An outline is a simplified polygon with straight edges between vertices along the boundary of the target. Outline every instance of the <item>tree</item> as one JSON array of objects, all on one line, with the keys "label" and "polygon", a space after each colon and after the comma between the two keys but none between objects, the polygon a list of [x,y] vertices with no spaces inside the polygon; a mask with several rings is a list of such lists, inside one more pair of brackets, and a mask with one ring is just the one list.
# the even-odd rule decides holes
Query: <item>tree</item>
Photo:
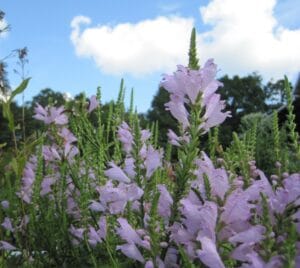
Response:
[{"label": "tree", "polygon": [[226,109],[231,111],[232,118],[227,118],[225,122],[221,125],[220,130],[221,135],[220,138],[223,145],[228,145],[232,138],[232,132],[237,131],[243,116],[251,113],[264,112],[267,110],[266,99],[265,93],[263,89],[262,80],[261,76],[256,73],[252,73],[252,74],[245,77],[240,77],[236,75],[230,78],[226,75],[218,79],[223,83],[223,87],[218,90],[221,96],[226,102]]},{"label": "tree", "polygon": [[295,85],[294,90],[294,95],[296,98],[300,98],[300,72],[298,75],[298,78]]},{"label": "tree", "polygon": [[[0,94],[6,94],[9,89],[10,89],[7,75],[7,65],[5,61],[6,57],[4,59],[0,59]],[[0,12],[0,25],[4,25],[1,27],[0,28],[0,37],[1,35],[1,34],[8,31],[10,26],[3,23],[5,15],[5,14],[1,9]]]},{"label": "tree", "polygon": [[41,90],[39,94],[33,97],[31,105],[33,109],[35,107],[36,103],[38,103],[42,106],[44,107],[50,104],[52,104],[56,106],[60,106],[64,104],[66,102],[62,93],[53,91],[51,88],[46,88],[42,90]]},{"label": "tree", "polygon": [[[286,95],[284,87],[284,79],[277,80],[275,83],[272,79],[265,85],[264,89],[266,96],[266,102],[268,106],[268,111],[271,111],[277,109],[286,104]],[[290,83],[290,87],[292,88],[292,86]]]}]

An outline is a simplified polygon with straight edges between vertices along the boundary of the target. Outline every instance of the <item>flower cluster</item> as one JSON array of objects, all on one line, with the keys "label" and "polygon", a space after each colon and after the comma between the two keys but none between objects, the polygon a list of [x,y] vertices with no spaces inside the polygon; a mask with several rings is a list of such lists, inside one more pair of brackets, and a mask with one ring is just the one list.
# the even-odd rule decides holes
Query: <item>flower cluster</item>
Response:
[{"label": "flower cluster", "polygon": [[165,104],[167,110],[169,110],[172,115],[182,126],[185,129],[190,126],[189,113],[186,107],[186,104],[191,105],[199,105],[205,112],[202,123],[200,127],[202,129],[206,132],[211,128],[222,123],[230,114],[229,112],[221,112],[225,107],[225,102],[220,100],[220,95],[214,92],[223,84],[218,81],[215,78],[217,71],[217,67],[211,58],[205,64],[203,68],[198,70],[192,70],[186,67],[179,65],[176,72],[172,75],[164,75],[163,80],[160,85],[162,87],[170,93],[170,101]]},{"label": "flower cluster", "polygon": [[[256,165],[254,159],[250,159],[241,167],[232,166],[229,160],[221,158],[217,161],[200,149],[199,136],[224,121],[231,114],[223,112],[224,103],[216,91],[222,84],[215,79],[217,66],[209,59],[201,70],[191,70],[180,65],[174,75],[165,75],[161,84],[171,95],[166,107],[181,125],[181,137],[170,129],[168,135],[170,148],[177,152],[178,157],[165,156],[164,151],[156,145],[154,132],[140,127],[137,117],[131,116],[130,124],[118,117],[111,129],[100,122],[98,127],[88,123],[92,113],[99,105],[97,98],[93,95],[81,114],[74,113],[69,118],[64,107],[43,107],[37,103],[34,117],[44,122],[48,128],[32,155],[25,164],[17,191],[10,191],[7,200],[2,200],[0,209],[1,225],[0,250],[5,251],[3,255],[10,261],[18,253],[27,265],[32,262],[38,266],[47,261],[50,267],[54,263],[58,266],[75,265],[81,266],[136,267],[221,267],[300,267],[300,173],[279,172],[269,178]],[[114,134],[112,144],[109,135]],[[244,175],[241,170],[248,170]]]}]

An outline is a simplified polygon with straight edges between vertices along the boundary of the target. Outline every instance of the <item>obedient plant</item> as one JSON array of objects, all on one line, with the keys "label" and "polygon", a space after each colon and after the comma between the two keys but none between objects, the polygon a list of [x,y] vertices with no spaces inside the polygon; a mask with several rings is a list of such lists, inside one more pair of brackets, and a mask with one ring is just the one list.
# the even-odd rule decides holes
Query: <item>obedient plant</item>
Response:
[{"label": "obedient plant", "polygon": [[[118,102],[111,105],[108,119],[101,116],[100,91],[88,101],[84,99],[73,107],[46,107],[36,104],[35,118],[45,123],[46,131],[40,134],[39,140],[23,168],[23,172],[16,184],[6,183],[7,191],[1,193],[1,231],[0,235],[1,265],[6,266],[18,266],[131,267],[300,267],[300,246],[299,242],[300,224],[300,173],[291,173],[281,165],[278,137],[276,140],[276,173],[268,177],[256,165],[254,157],[256,129],[252,130],[249,140],[234,135],[232,146],[226,150],[218,150],[218,129],[215,128],[230,116],[218,92],[223,85],[216,80],[217,66],[213,60],[208,60],[201,69],[197,60],[191,60],[188,68],[180,65],[172,75],[164,75],[160,85],[170,93],[170,99],[164,106],[179,123],[178,133],[173,129],[168,132],[169,143],[165,152],[157,146],[157,125],[150,129],[141,129],[137,115],[131,106],[129,115],[124,113],[123,99],[124,95],[122,82]],[[209,132],[210,138],[209,154],[201,148],[201,138]],[[298,148],[295,143],[297,136],[293,135],[293,147],[297,156]],[[92,115],[97,115],[97,124],[91,124]],[[194,49],[190,54],[195,57]]]}]

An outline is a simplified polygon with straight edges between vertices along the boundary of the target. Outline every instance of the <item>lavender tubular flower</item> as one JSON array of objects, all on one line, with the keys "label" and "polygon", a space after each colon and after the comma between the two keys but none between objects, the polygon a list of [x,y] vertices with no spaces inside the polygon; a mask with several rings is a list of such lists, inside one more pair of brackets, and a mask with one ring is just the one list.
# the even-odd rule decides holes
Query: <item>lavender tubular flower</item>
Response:
[{"label": "lavender tubular flower", "polygon": [[2,202],[1,200],[1,205],[3,209],[8,209],[10,205],[9,201],[5,200],[3,200]]},{"label": "lavender tubular flower", "polygon": [[104,174],[110,179],[120,181],[118,182],[130,183],[130,179],[127,176],[122,170],[121,168],[120,168],[112,162],[111,162],[108,164],[112,167],[104,172]]},{"label": "lavender tubular flower", "polygon": [[20,192],[15,193],[25,202],[29,204],[31,201],[33,190],[33,186],[35,179],[35,171],[37,163],[37,158],[34,156],[33,155],[27,163],[23,172],[22,182],[22,186]]},{"label": "lavender tubular flower", "polygon": [[217,251],[215,243],[210,239],[206,237],[204,237],[200,239],[202,250],[198,250],[197,253],[198,256],[201,261],[206,265],[211,268],[225,268],[225,267]]},{"label": "lavender tubular flower", "polygon": [[9,251],[14,250],[17,248],[15,247],[9,243],[5,241],[0,241],[0,250],[4,250]]},{"label": "lavender tubular flower", "polygon": [[222,123],[226,118],[230,116],[230,112],[221,112],[225,107],[225,102],[220,100],[220,95],[214,92],[223,84],[214,79],[217,71],[217,66],[214,64],[212,58],[205,63],[203,68],[199,70],[191,70],[188,68],[182,66],[178,66],[176,72],[172,75],[164,75],[163,79],[160,85],[170,93],[170,102],[165,104],[167,110],[169,110],[174,118],[176,118],[185,130],[190,124],[189,119],[189,115],[184,104],[193,105],[200,105],[203,110],[205,107],[205,113],[202,119],[202,124],[199,126],[206,132],[211,128]]},{"label": "lavender tubular flower", "polygon": [[129,244],[120,245],[116,247],[117,250],[121,250],[122,253],[128,257],[134,260],[136,260],[142,263],[146,262],[145,261],[144,257],[141,254],[137,247],[133,244],[127,243]]},{"label": "lavender tubular flower", "polygon": [[11,222],[10,218],[6,217],[5,218],[2,224],[1,225],[4,229],[10,231],[10,232],[14,232],[14,229]]},{"label": "lavender tubular flower", "polygon": [[171,215],[171,205],[173,204],[173,200],[165,185],[158,185],[157,187],[160,193],[160,195],[158,203],[158,212],[160,216],[167,220],[168,220]]},{"label": "lavender tubular flower", "polygon": [[64,125],[68,123],[68,118],[64,113],[64,107],[62,106],[58,108],[55,107],[45,108],[38,104],[36,104],[36,106],[34,110],[35,112],[35,116],[34,114],[33,118],[43,121],[46,125],[53,123],[57,125]]},{"label": "lavender tubular flower", "polygon": [[144,162],[144,164],[146,168],[146,177],[149,178],[151,177],[155,170],[159,167],[161,167],[161,161],[163,154],[162,150],[159,151],[154,149],[151,145],[149,146],[148,147],[146,153],[146,158]]},{"label": "lavender tubular flower", "polygon": [[90,113],[94,110],[99,107],[99,103],[96,96],[94,94],[92,97],[91,95],[89,102],[88,113]]},{"label": "lavender tubular flower", "polygon": [[124,151],[128,154],[131,152],[133,143],[133,136],[130,128],[126,122],[122,122],[118,129],[118,138],[121,142],[123,146]]}]

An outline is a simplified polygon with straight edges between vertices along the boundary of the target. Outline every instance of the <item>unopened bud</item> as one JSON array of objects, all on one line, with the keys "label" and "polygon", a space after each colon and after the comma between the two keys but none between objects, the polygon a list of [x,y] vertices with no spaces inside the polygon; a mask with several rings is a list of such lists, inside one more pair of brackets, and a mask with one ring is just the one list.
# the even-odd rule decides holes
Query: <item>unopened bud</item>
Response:
[{"label": "unopened bud", "polygon": [[276,161],[275,166],[277,168],[281,168],[282,166],[282,164],[278,161]]},{"label": "unopened bud", "polygon": [[278,180],[280,178],[276,175],[275,174],[271,175],[271,180]]},{"label": "unopened bud", "polygon": [[288,172],[284,172],[282,175],[283,178],[285,178],[289,177],[289,173]]},{"label": "unopened bud", "polygon": [[166,242],[161,242],[160,245],[162,248],[167,248],[168,247],[168,243]]}]

